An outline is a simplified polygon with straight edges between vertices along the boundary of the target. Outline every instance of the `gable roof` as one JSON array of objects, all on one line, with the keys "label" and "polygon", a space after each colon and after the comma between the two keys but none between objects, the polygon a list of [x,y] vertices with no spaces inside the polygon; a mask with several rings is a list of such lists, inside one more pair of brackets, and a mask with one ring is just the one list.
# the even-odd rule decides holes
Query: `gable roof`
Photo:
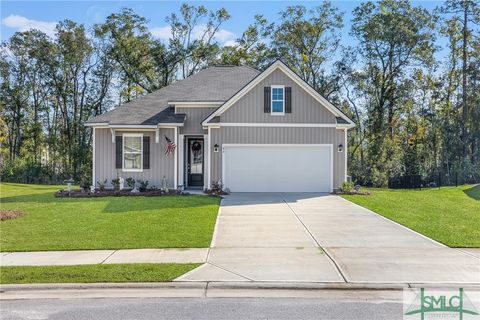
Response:
[{"label": "gable roof", "polygon": [[342,124],[347,127],[351,127],[355,126],[354,122],[347,116],[322,96],[280,60],[277,60],[265,70],[253,79],[221,106],[209,115],[202,123],[203,126],[208,126],[209,123],[212,124],[219,122],[214,120],[229,108],[242,97],[251,90],[275,70],[279,69],[283,72],[314,98],[323,106],[328,110],[334,114],[337,119],[337,123]]},{"label": "gable roof", "polygon": [[171,120],[179,121],[180,117],[173,118],[171,112],[164,112],[171,101],[194,102],[225,102],[260,73],[259,71],[249,67],[241,66],[214,66],[203,70],[185,79],[176,82],[168,86],[124,104],[101,115],[89,119],[86,124],[93,126],[96,124],[125,125],[155,125],[163,123],[170,123]]}]

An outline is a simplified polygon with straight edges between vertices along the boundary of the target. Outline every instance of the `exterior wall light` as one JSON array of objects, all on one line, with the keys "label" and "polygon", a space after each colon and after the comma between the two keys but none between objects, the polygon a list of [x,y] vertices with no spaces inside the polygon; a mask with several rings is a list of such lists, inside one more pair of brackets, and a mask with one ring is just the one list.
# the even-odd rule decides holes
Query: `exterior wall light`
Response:
[{"label": "exterior wall light", "polygon": [[219,152],[219,148],[218,144],[215,144],[213,149],[215,153],[216,152]]},{"label": "exterior wall light", "polygon": [[344,145],[340,144],[338,146],[338,152],[343,152],[343,146]]}]

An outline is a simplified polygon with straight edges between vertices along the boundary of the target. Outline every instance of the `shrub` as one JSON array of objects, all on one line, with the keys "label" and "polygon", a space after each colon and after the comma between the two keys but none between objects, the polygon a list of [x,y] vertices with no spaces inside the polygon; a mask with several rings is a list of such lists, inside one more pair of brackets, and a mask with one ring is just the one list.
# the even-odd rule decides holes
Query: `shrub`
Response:
[{"label": "shrub", "polygon": [[114,189],[115,190],[119,190],[120,188],[120,180],[119,178],[115,178],[114,180],[113,178],[111,182]]},{"label": "shrub", "polygon": [[137,181],[139,184],[139,191],[142,192],[148,191],[147,190],[149,184],[149,181],[147,180],[143,181],[145,180],[137,180]]},{"label": "shrub", "polygon": [[225,195],[229,194],[229,190],[227,189],[223,190],[223,185],[221,181],[217,181],[219,182],[212,182],[212,188],[210,189],[205,190],[204,192],[211,195]]},{"label": "shrub", "polygon": [[136,182],[134,178],[130,177],[128,179],[127,177],[125,181],[127,185],[130,189],[134,189],[135,187]]},{"label": "shrub", "polygon": [[353,182],[343,182],[342,185],[341,190],[342,188],[342,192],[347,193],[352,193],[354,189],[354,185]]},{"label": "shrub", "polygon": [[28,183],[42,184],[55,183],[63,183],[63,180],[68,179],[69,175],[65,174],[58,174],[50,167],[34,161],[18,158],[13,161],[6,161],[0,165],[0,179],[5,182]]},{"label": "shrub", "polygon": [[89,190],[91,183],[90,185],[90,181],[89,179],[84,177],[80,182],[80,186],[84,191],[88,191]]},{"label": "shrub", "polygon": [[107,183],[107,179],[106,179],[102,182],[97,181],[98,187],[99,185],[99,190],[101,191],[105,191],[105,187]]}]

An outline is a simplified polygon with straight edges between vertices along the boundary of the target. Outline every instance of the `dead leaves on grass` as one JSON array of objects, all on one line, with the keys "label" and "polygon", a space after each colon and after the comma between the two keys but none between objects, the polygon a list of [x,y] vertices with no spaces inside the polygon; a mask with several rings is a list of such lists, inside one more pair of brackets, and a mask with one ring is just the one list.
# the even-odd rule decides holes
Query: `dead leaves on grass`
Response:
[{"label": "dead leaves on grass", "polygon": [[25,213],[21,211],[15,210],[0,210],[0,221],[10,220],[19,218],[25,215]]}]

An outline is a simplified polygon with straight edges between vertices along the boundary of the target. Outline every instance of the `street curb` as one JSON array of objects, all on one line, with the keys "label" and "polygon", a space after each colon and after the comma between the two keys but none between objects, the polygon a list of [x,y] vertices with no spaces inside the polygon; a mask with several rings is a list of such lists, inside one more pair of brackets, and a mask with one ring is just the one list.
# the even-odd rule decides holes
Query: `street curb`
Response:
[{"label": "street curb", "polygon": [[282,282],[213,282],[174,282],[152,283],[70,283],[48,284],[8,284],[0,285],[0,292],[13,291],[58,290],[77,290],[100,289],[200,289],[218,289],[233,290],[237,289],[278,290],[402,290],[408,288],[419,288],[423,287],[434,288],[445,288],[460,287],[465,288],[480,289],[480,283],[448,283],[444,284],[438,283],[356,283],[334,282],[310,282],[306,283]]},{"label": "street curb", "polygon": [[159,282],[157,283],[154,282],[150,283],[52,283],[24,284],[6,284],[0,285],[0,292],[11,291],[23,291],[46,290],[77,290],[100,289],[205,289],[207,284],[206,282]]}]

